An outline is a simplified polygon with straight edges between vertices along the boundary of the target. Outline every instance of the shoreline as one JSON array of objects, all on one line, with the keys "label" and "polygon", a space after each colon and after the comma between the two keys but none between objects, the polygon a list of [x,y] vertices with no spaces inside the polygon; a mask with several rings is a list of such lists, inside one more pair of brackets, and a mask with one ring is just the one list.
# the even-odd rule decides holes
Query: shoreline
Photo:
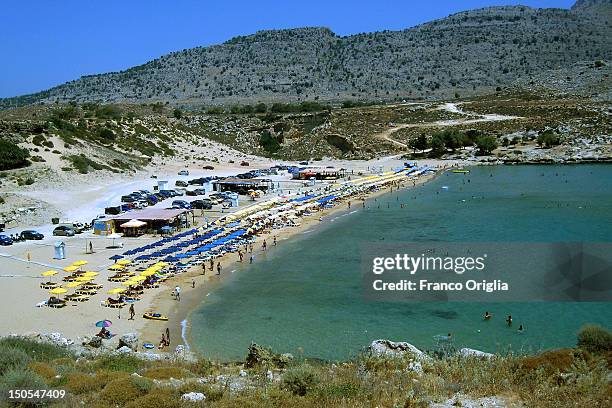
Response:
[{"label": "shoreline", "polygon": [[[245,272],[249,268],[248,264],[238,262],[236,253],[230,253],[214,261],[221,261],[223,267],[221,276],[217,276],[214,272],[207,270],[205,275],[190,268],[190,270],[172,278],[163,283],[163,288],[153,298],[149,305],[149,309],[153,309],[158,313],[166,314],[168,321],[164,326],[154,321],[147,321],[138,333],[141,338],[150,340],[157,339],[161,336],[161,332],[167,328],[173,333],[180,333],[190,347],[191,352],[200,353],[201,349],[194,345],[190,330],[191,314],[200,308],[206,300],[207,294],[224,284],[235,273]],[[323,209],[308,217],[300,217],[301,225],[294,227],[286,228],[272,233],[267,231],[257,236],[252,253],[261,252],[261,243],[264,239],[269,242],[275,235],[280,246],[283,242],[309,230],[315,231],[320,224],[319,217],[325,219],[337,214],[359,211],[362,207],[354,208],[348,208],[345,200],[341,200],[338,205],[328,209]],[[417,187],[433,180],[451,168],[465,164],[456,162],[450,166],[438,169],[432,174],[420,175],[415,181],[414,185],[404,185],[399,188],[403,190]],[[387,187],[363,196],[365,202],[390,193],[389,189]],[[179,302],[170,297],[170,292],[177,283],[181,288],[181,301]],[[196,285],[193,289],[190,284],[192,280],[196,280]],[[168,351],[172,351],[175,346],[172,342]],[[267,251],[272,251],[274,247],[270,244]],[[354,201],[362,201],[358,197]]]}]

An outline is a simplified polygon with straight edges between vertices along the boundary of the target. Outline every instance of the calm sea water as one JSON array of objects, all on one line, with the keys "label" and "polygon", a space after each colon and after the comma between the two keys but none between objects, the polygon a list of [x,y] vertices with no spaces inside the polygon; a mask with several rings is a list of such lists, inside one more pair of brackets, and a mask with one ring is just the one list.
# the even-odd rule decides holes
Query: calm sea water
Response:
[{"label": "calm sea water", "polygon": [[[433,336],[452,332],[457,346],[465,346],[493,352],[510,350],[528,352],[575,344],[576,331],[587,321],[609,326],[612,321],[612,303],[365,303],[362,296],[359,247],[361,241],[456,241],[543,242],[612,241],[612,165],[582,165],[577,166],[517,166],[476,167],[467,175],[447,173],[423,186],[370,200],[367,208],[351,213],[333,215],[320,228],[283,242],[265,254],[258,254],[253,265],[241,267],[226,284],[211,293],[200,307],[190,315],[192,346],[207,356],[223,360],[242,360],[251,341],[273,347],[275,351],[333,360],[343,359],[356,354],[374,339],[383,338],[409,342],[424,349],[435,347]],[[513,314],[515,328],[508,328],[502,320],[506,314]],[[486,323],[480,319],[485,310],[495,317]],[[520,323],[526,327],[526,332],[519,334],[516,329]]]}]

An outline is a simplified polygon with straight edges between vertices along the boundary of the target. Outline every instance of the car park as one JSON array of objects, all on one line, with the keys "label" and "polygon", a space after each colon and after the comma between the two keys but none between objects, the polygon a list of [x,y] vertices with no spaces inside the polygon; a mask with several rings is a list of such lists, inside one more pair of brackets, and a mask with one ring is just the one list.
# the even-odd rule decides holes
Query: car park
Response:
[{"label": "car park", "polygon": [[53,235],[56,236],[69,236],[67,237],[73,236],[76,234],[75,230],[67,226],[64,225],[56,227],[53,231]]},{"label": "car park", "polygon": [[13,244],[13,240],[11,237],[4,235],[0,235],[0,245],[4,246],[8,246]]},{"label": "car park", "polygon": [[20,233],[20,238],[24,240],[42,240],[44,237],[44,235],[36,231],[32,230],[25,230]]}]

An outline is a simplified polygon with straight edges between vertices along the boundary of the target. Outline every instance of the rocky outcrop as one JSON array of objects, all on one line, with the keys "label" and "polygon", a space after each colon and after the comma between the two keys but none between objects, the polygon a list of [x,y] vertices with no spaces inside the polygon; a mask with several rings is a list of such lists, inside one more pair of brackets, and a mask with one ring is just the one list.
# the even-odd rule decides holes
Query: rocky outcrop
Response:
[{"label": "rocky outcrop", "polygon": [[129,333],[122,335],[119,339],[119,344],[118,349],[123,347],[127,347],[133,351],[137,351],[138,350],[139,340],[138,335],[135,333]]},{"label": "rocky outcrop", "polygon": [[468,348],[461,348],[459,351],[459,355],[466,357],[479,357],[483,358],[488,359],[495,357],[495,355],[491,353],[484,352],[479,350]]},{"label": "rocky outcrop", "polygon": [[294,357],[290,353],[280,354],[273,353],[269,348],[252,343],[249,347],[245,363],[245,368],[250,368],[259,367],[265,365],[272,365],[278,368],[285,368]]},{"label": "rocky outcrop", "polygon": [[405,342],[395,342],[388,340],[380,339],[372,342],[368,350],[375,356],[388,357],[398,357],[411,356],[420,361],[426,361],[432,359],[412,344]]}]

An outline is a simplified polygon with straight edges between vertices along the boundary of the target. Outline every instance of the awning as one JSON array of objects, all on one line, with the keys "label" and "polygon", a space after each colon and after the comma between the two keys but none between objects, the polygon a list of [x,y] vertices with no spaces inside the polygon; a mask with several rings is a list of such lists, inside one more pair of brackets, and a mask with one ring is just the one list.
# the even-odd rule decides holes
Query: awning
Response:
[{"label": "awning", "polygon": [[133,219],[129,221],[120,225],[121,228],[137,228],[145,226],[148,223],[139,220],[137,219]]}]

